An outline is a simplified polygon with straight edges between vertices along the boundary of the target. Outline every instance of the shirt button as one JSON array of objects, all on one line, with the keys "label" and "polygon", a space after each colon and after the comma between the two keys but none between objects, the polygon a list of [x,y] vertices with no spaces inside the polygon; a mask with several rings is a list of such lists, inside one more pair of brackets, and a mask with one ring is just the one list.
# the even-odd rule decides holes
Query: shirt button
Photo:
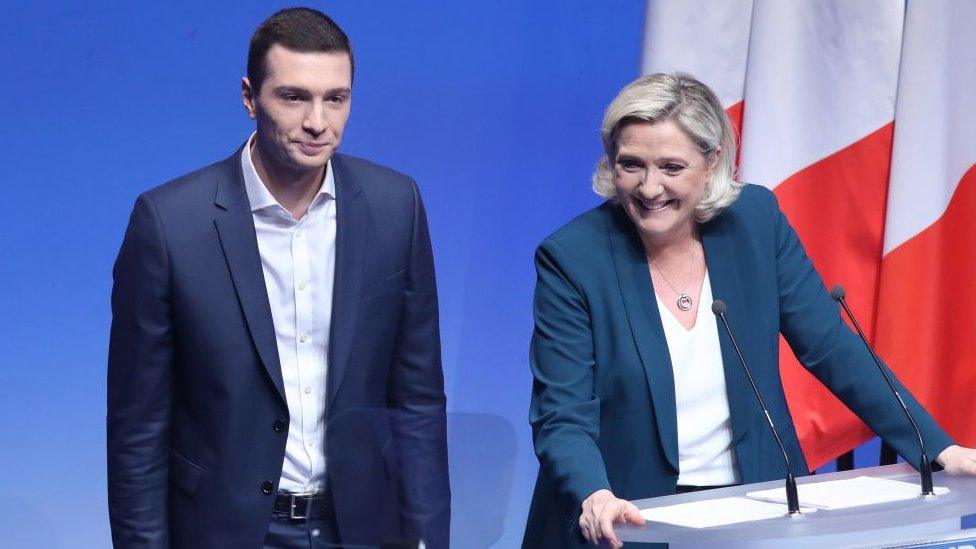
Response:
[{"label": "shirt button", "polygon": [[309,334],[305,333],[307,334],[302,334],[299,339],[300,342],[302,343],[306,343],[309,339],[310,338]]},{"label": "shirt button", "polygon": [[303,231],[301,230],[296,230],[295,235],[296,238],[301,238],[303,235]]},{"label": "shirt button", "polygon": [[315,443],[314,440],[310,439],[309,438],[306,443],[308,447],[314,447]]},{"label": "shirt button", "polygon": [[305,394],[311,394],[312,392],[312,387],[310,386],[306,386],[304,389]]},{"label": "shirt button", "polygon": [[276,432],[283,432],[285,428],[285,423],[284,421],[279,419],[280,420],[276,420],[273,424],[273,430]]},{"label": "shirt button", "polygon": [[274,490],[274,486],[271,482],[266,480],[261,485],[261,492],[266,495],[270,495]]},{"label": "shirt button", "polygon": [[299,282],[298,289],[302,291],[304,291],[305,290],[307,286],[305,282],[301,282],[300,284]]}]

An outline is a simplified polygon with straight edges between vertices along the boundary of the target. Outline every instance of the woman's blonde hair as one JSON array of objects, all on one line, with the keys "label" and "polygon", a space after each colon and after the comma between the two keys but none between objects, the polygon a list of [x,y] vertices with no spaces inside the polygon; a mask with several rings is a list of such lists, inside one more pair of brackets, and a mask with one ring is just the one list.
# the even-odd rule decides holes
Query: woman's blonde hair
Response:
[{"label": "woman's blonde hair", "polygon": [[616,197],[613,167],[616,159],[618,136],[625,125],[637,121],[654,123],[672,119],[698,147],[703,155],[719,154],[711,179],[707,182],[702,198],[694,210],[697,222],[706,222],[734,202],[741,191],[742,184],[735,181],[736,140],[731,121],[712,90],[689,74],[676,72],[654,74],[641,77],[625,87],[606,109],[601,128],[601,132],[605,155],[601,158],[592,179],[593,191],[609,200]]}]

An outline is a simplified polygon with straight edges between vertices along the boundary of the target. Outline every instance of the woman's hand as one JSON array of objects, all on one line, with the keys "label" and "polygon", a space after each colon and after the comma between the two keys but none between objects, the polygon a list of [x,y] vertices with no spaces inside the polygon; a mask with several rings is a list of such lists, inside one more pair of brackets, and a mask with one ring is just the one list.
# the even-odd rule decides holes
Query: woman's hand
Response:
[{"label": "woman's hand", "polygon": [[953,445],[945,449],[937,456],[936,460],[944,469],[948,474],[955,475],[976,475],[976,449],[963,447],[957,445]]},{"label": "woman's hand", "polygon": [[594,545],[604,542],[615,549],[620,547],[624,544],[617,538],[613,530],[613,525],[625,522],[636,525],[643,525],[645,522],[636,506],[626,500],[616,498],[612,492],[604,488],[593,493],[582,502],[582,511],[579,522],[583,536]]}]

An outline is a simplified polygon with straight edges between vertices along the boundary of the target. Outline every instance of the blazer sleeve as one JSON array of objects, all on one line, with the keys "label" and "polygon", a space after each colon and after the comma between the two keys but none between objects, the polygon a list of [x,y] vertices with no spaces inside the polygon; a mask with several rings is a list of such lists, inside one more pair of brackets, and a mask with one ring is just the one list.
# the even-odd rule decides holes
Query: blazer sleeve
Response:
[{"label": "blazer sleeve", "polygon": [[170,406],[173,356],[173,338],[170,314],[167,252],[158,213],[150,199],[143,195],[137,200],[113,271],[112,318],[108,363],[107,412],[107,460],[109,512],[114,546],[118,548],[135,547],[169,547],[167,498],[168,492]]},{"label": "blazer sleeve", "polygon": [[416,184],[411,181],[414,199],[413,224],[402,309],[395,344],[388,393],[396,453],[399,463],[401,525],[407,537],[423,538],[428,547],[440,548],[449,546],[450,492],[447,457],[446,408],[441,359],[437,294],[432,250],[426,215]]},{"label": "blazer sleeve", "polygon": [[[860,338],[842,320],[836,302],[831,298],[793,229],[780,209],[773,194],[768,192],[768,203],[774,222],[775,248],[780,304],[780,328],[798,360],[887,443],[909,462],[918,466],[920,454],[915,433]],[[916,420],[922,433],[930,460],[954,443],[930,415],[888,369],[889,374]]]},{"label": "blazer sleeve", "polygon": [[569,511],[578,515],[583,500],[598,489],[611,489],[601,452],[597,444],[599,436],[600,402],[594,391],[594,354],[590,316],[584,295],[567,270],[564,258],[564,251],[556,241],[549,239],[540,246],[535,257],[537,276],[533,308],[535,323],[530,349],[530,366],[534,377],[530,408],[530,415],[535,449],[542,471],[552,480]]}]

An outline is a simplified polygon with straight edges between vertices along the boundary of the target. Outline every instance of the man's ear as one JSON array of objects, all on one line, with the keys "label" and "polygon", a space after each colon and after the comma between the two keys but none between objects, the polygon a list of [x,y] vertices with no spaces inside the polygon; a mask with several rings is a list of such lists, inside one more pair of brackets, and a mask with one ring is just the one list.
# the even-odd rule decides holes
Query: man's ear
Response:
[{"label": "man's ear", "polygon": [[243,77],[241,81],[241,86],[242,100],[249,118],[254,119],[256,118],[255,109],[256,95],[247,77]]}]

